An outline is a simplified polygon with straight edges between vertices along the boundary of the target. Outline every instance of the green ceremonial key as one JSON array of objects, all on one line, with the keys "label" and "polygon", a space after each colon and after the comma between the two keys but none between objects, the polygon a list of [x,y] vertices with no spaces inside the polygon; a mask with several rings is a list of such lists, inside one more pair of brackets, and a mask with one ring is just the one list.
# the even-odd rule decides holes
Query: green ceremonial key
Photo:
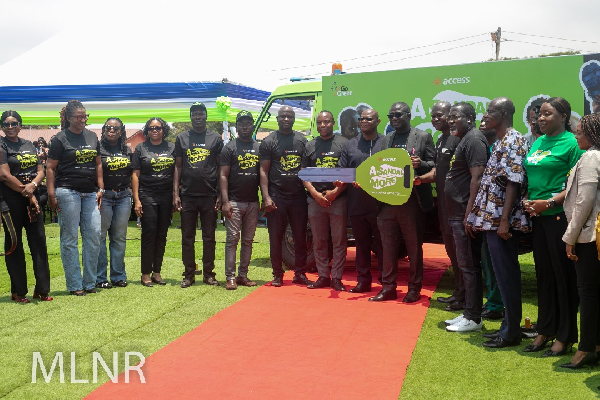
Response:
[{"label": "green ceremonial key", "polygon": [[305,168],[299,171],[298,175],[303,181],[316,182],[332,182],[338,180],[345,183],[357,182],[365,191],[378,200],[391,205],[400,205],[405,203],[410,196],[412,190],[414,175],[410,156],[406,150],[402,149],[391,148],[376,153],[367,159],[356,168]]}]

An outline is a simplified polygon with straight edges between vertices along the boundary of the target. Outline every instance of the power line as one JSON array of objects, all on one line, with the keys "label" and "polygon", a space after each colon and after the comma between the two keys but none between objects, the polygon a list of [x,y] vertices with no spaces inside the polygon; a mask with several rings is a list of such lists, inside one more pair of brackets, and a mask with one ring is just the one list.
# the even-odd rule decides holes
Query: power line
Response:
[{"label": "power line", "polygon": [[[356,57],[347,59],[337,60],[340,62],[353,61],[361,59],[376,57],[392,54],[420,49],[459,41],[489,34],[490,33],[482,33],[484,34],[479,34],[461,38],[459,39],[455,39],[437,43],[410,48],[387,52],[371,55]],[[334,61],[329,61],[331,62],[326,62],[313,64],[309,65],[289,67],[271,70],[268,72],[276,72],[294,69],[306,68],[325,65],[329,65]]]},{"label": "power line", "polygon": [[487,42],[489,41],[487,40],[480,41],[471,43],[465,45],[457,46],[450,48],[434,51],[418,55],[410,56],[395,60],[384,61],[372,64],[355,67],[350,69],[355,69],[369,67],[383,64],[388,63],[400,61],[434,54],[448,51],[460,48],[468,47],[477,44]]},{"label": "power line", "polygon": [[[401,61],[408,59],[420,57],[429,55],[448,51],[460,48],[468,47],[477,44],[481,43],[488,42],[488,40],[481,41],[475,42],[468,44],[445,49],[417,55],[405,57],[400,59],[384,61],[377,63],[371,64],[350,68],[348,70],[353,70],[368,67],[394,62]],[[308,74],[304,77],[318,77],[322,76],[322,73],[316,73],[314,74]],[[278,80],[286,80],[289,78],[281,78]]]},{"label": "power line", "polygon": [[529,44],[547,47],[550,47],[564,49],[575,51],[582,51],[578,49],[577,49],[559,46],[543,44],[535,43],[531,42],[514,40],[510,39],[505,40],[507,41],[519,43]]},{"label": "power line", "polygon": [[507,33],[518,34],[520,35],[536,37],[551,39],[567,41],[580,42],[596,44],[600,44],[600,42],[591,41],[579,40],[562,38],[558,38],[545,36],[528,34],[516,32],[506,31],[503,32]]}]

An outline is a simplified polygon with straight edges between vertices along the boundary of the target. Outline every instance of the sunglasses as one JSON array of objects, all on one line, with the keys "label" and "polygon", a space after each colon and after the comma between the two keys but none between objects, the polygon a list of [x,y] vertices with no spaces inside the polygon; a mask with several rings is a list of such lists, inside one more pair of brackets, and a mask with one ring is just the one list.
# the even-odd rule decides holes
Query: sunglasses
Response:
[{"label": "sunglasses", "polygon": [[390,120],[394,118],[400,119],[406,113],[400,112],[395,112],[387,115],[387,116]]},{"label": "sunglasses", "polygon": [[123,128],[119,126],[116,126],[104,125],[104,127],[103,127],[105,131],[111,131],[113,130],[117,132],[121,130]]},{"label": "sunglasses", "polygon": [[370,122],[374,120],[374,118],[370,117],[360,117],[358,120],[362,122],[362,121],[366,121]]},{"label": "sunglasses", "polygon": [[149,128],[148,126],[148,131],[162,131],[162,127],[156,126],[150,126]]},{"label": "sunglasses", "polygon": [[15,127],[19,126],[19,122],[3,122],[2,125],[3,128]]}]

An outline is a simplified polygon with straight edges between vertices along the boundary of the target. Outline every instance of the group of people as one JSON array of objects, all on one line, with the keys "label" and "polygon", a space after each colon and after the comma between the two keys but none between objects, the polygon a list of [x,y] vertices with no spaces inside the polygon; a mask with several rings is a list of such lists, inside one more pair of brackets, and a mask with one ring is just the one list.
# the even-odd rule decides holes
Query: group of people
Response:
[{"label": "group of people", "polygon": [[[597,186],[600,180],[600,113],[583,117],[574,136],[570,131],[570,104],[560,96],[542,100],[531,121],[533,136],[525,137],[513,128],[514,105],[510,99],[501,96],[490,102],[478,131],[475,110],[470,104],[439,102],[432,107],[432,125],[442,133],[435,146],[430,134],[411,126],[411,108],[404,102],[393,103],[387,116],[394,131],[386,136],[378,133],[379,113],[372,109],[363,110],[359,118],[360,134],[349,140],[332,132],[335,122],[331,111],[321,111],[315,120],[319,136],[310,141],[293,129],[296,115],[291,107],[282,105],[277,114],[278,129],[258,144],[252,137],[254,121],[252,114],[242,110],[236,117],[237,138],[224,145],[220,135],[207,129],[207,109],[201,102],[190,107],[191,129],[178,135],[174,144],[166,140],[171,126],[158,116],[148,120],[143,129],[146,140],[131,151],[126,144],[125,127],[118,117],[106,120],[100,139],[85,127],[89,115],[81,102],[72,100],[61,112],[62,131],[49,143],[45,173],[34,144],[18,137],[22,121],[17,111],[5,111],[0,118],[3,132],[0,166],[1,193],[10,210],[17,236],[17,248],[6,257],[14,301],[27,303],[27,283],[21,233],[24,227],[32,254],[36,284],[33,298],[50,301],[49,274],[43,221],[39,220],[39,187],[45,177],[49,206],[58,212],[61,256],[68,292],[80,296],[127,283],[124,260],[127,227],[132,203],[135,212],[141,219],[141,284],[148,287],[167,284],[160,275],[172,212],[181,212],[183,288],[194,286],[197,266],[194,247],[198,215],[203,235],[202,275],[204,284],[219,286],[214,271],[217,210],[222,210],[226,229],[225,263],[226,289],[256,285],[247,275],[260,208],[267,214],[274,287],[283,286],[282,245],[288,222],[293,236],[295,261],[293,282],[314,289],[329,287],[339,292],[347,289],[341,282],[346,256],[346,221],[350,221],[356,241],[357,284],[349,292],[371,293],[371,250],[376,253],[382,289],[368,301],[396,300],[399,245],[403,240],[410,263],[408,290],[402,301],[409,304],[419,300],[423,275],[423,215],[434,207],[431,183],[436,183],[438,212],[443,240],[455,273],[455,291],[449,298],[438,298],[450,312],[463,310],[462,314],[445,322],[449,332],[481,331],[483,318],[492,314],[504,317],[499,331],[484,334],[486,347],[501,348],[521,343],[521,276],[518,258],[520,235],[532,232],[538,295],[537,337],[523,351],[540,352],[552,343],[542,356],[562,356],[578,341],[577,312],[581,303],[581,338],[578,351],[564,367],[575,368],[597,361],[596,351],[600,351],[600,279],[596,227],[600,203]],[[298,178],[300,168],[355,168],[375,153],[390,148],[408,149],[415,178],[411,194],[403,205],[380,204],[356,183],[312,183]],[[306,275],[307,251],[306,243],[307,221],[312,229],[318,280],[310,281]],[[499,313],[483,304],[483,271],[489,291],[498,292]],[[236,272],[236,249],[241,238],[240,264]],[[81,264],[78,249],[78,230],[83,240]],[[5,250],[12,246],[7,235]],[[105,248],[108,235],[110,258]]]},{"label": "group of people", "polygon": [[[598,192],[600,181],[600,114],[585,115],[580,121],[574,134],[570,132],[571,105],[562,97],[543,99],[531,131],[541,133],[529,140],[513,128],[514,105],[510,99],[502,97],[490,101],[480,128],[485,134],[475,128],[475,110],[467,103],[450,104],[439,102],[434,108],[436,126],[444,135],[455,135],[454,145],[438,143],[438,155],[445,150],[452,157],[444,177],[438,175],[443,159],[437,157],[435,168],[430,173],[415,177],[415,183],[445,180],[444,194],[440,209],[441,226],[448,220],[449,235],[444,235],[446,248],[455,270],[455,291],[451,297],[437,299],[448,304],[447,310],[464,310],[461,315],[445,321],[447,332],[468,332],[481,330],[486,312],[483,308],[482,266],[488,256],[491,266],[492,281],[499,291],[504,312],[504,318],[499,330],[483,334],[485,348],[501,348],[519,345],[522,339],[521,273],[518,259],[520,235],[531,232],[537,280],[538,314],[534,341],[524,348],[524,352],[542,352],[543,357],[564,356],[579,341],[578,349],[569,362],[560,366],[566,368],[577,368],[597,362],[597,353],[600,349],[600,276],[596,230],[600,203]],[[577,306],[581,306],[581,337],[578,341]]]}]

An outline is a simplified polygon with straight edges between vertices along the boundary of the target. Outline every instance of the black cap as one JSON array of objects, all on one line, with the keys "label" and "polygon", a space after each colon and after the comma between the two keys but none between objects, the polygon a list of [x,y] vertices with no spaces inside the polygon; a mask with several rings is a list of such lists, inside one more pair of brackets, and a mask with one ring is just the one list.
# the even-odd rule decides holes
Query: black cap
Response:
[{"label": "black cap", "polygon": [[236,124],[240,119],[245,118],[250,118],[254,123],[254,120],[253,115],[249,112],[245,110],[243,110],[239,112],[236,117]]},{"label": "black cap", "polygon": [[203,103],[199,102],[194,102],[190,108],[190,113],[194,111],[202,111],[207,112],[206,106]]}]

